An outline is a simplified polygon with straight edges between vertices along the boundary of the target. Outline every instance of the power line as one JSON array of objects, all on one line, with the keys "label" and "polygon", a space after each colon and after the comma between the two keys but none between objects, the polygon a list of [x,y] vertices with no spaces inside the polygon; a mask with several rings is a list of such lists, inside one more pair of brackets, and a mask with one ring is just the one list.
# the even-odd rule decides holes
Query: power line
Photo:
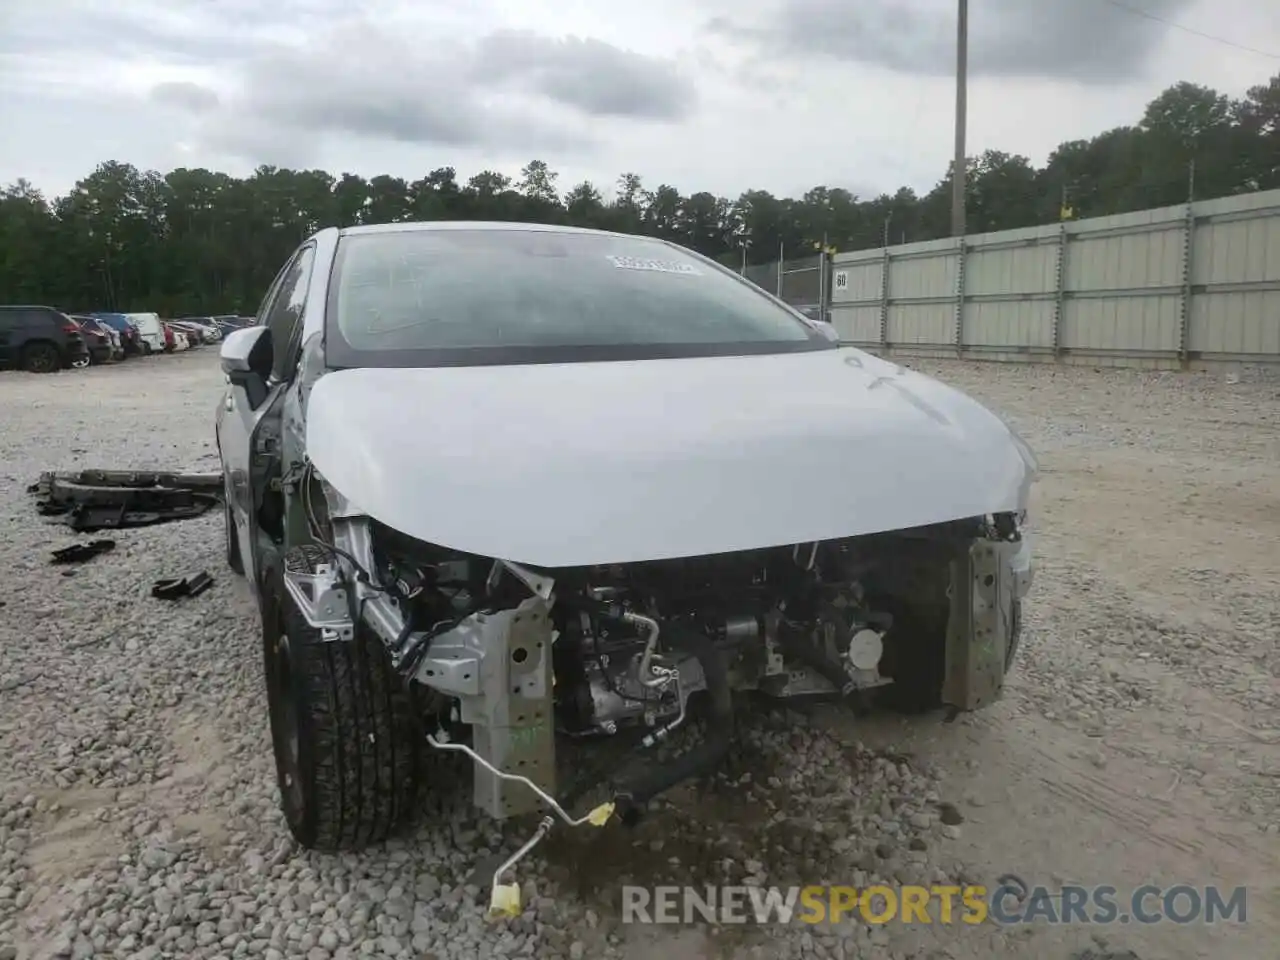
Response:
[{"label": "power line", "polygon": [[1280,60],[1280,54],[1275,53],[1252,47],[1215,35],[1201,31],[1167,19],[1153,13],[1117,0],[1103,0],[1106,4],[1186,33],[1244,51],[1272,59]]}]

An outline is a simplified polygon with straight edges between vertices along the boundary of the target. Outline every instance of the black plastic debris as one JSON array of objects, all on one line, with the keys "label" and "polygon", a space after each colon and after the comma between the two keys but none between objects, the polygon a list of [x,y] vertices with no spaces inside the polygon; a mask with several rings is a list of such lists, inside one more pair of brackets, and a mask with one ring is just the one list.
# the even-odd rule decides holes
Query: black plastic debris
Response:
[{"label": "black plastic debris", "polygon": [[162,579],[154,582],[151,592],[154,598],[166,600],[175,600],[185,597],[195,597],[213,585],[214,579],[206,570],[201,572],[187,577],[179,578]]},{"label": "black plastic debris", "polygon": [[86,532],[157,524],[199,516],[222,501],[224,488],[222,474],[184,474],[169,472],[140,472],[87,470],[67,473],[45,472],[27,491],[36,498],[36,508],[42,515],[59,517],[75,531]]},{"label": "black plastic debris", "polygon": [[53,551],[50,563],[55,564],[64,564],[84,562],[99,554],[108,552],[114,549],[116,545],[116,541],[108,539],[99,539],[76,544]]}]

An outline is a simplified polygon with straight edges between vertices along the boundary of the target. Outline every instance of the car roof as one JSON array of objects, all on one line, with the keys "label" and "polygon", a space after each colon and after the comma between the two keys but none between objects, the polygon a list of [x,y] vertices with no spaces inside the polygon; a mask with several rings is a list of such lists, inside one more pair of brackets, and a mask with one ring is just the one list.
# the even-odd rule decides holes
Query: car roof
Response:
[{"label": "car roof", "polygon": [[340,237],[401,232],[416,232],[465,230],[491,232],[535,232],[588,235],[608,237],[662,241],[658,238],[580,227],[552,224],[504,221],[456,221],[439,220],[435,221],[414,221],[345,227],[339,230]]}]

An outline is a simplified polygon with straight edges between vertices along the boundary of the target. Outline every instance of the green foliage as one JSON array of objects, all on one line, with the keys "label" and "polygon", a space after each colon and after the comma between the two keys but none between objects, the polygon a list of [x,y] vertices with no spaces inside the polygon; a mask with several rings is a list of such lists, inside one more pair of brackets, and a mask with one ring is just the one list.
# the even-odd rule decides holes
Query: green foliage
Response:
[{"label": "green foliage", "polygon": [[[460,185],[454,167],[441,167],[416,180],[261,167],[244,180],[203,169],[177,169],[165,175],[114,162],[103,163],[65,196],[50,201],[24,179],[0,191],[0,302],[37,302],[74,310],[153,310],[169,315],[254,311],[276,271],[300,241],[323,226],[438,219],[549,222],[648,234],[675,241],[737,267],[745,245],[749,264],[771,262],[784,247],[789,257],[811,256],[823,240],[840,251],[947,236],[949,228],[951,173],[923,197],[906,188],[865,200],[841,188],[815,187],[796,200],[753,189],[733,201],[702,191],[686,197],[672,184],[647,190],[639,173],[621,174],[608,201],[594,184],[580,183],[561,195],[556,171],[535,159],[515,179],[485,170]],[[968,230],[977,233],[1055,221],[1064,199],[1078,217],[1107,215],[1205,198],[1280,187],[1280,74],[1236,101],[1195,84],[1179,83],[1152,100],[1138,123],[1061,145],[1038,170],[1025,158],[991,150],[969,161],[967,185]]]}]

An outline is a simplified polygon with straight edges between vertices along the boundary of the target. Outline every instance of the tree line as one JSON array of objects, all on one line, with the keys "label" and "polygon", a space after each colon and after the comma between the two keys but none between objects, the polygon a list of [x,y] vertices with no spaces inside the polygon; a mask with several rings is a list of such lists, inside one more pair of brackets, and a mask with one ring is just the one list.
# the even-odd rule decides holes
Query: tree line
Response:
[{"label": "tree line", "polygon": [[[648,234],[674,241],[735,266],[770,262],[784,249],[789,258],[810,255],[823,243],[842,251],[948,236],[950,229],[951,172],[924,196],[908,188],[864,200],[841,188],[816,186],[796,200],[753,189],[732,200],[706,191],[685,195],[668,183],[648,189],[638,173],[623,173],[609,199],[590,181],[561,192],[557,173],[536,159],[515,179],[488,169],[460,182],[454,167],[438,167],[417,180],[261,166],[246,179],[208,170],[181,168],[165,174],[105,161],[64,196],[50,200],[25,179],[0,192],[0,302],[51,304],[67,310],[153,310],[169,316],[253,312],[277,269],[302,239],[324,226],[444,219],[552,222]],[[1097,216],[1280,187],[1280,74],[1237,99],[1184,81],[1153,98],[1138,123],[1060,145],[1038,169],[1026,157],[990,150],[967,162],[967,230],[976,233],[1041,224],[1066,216]]]}]

